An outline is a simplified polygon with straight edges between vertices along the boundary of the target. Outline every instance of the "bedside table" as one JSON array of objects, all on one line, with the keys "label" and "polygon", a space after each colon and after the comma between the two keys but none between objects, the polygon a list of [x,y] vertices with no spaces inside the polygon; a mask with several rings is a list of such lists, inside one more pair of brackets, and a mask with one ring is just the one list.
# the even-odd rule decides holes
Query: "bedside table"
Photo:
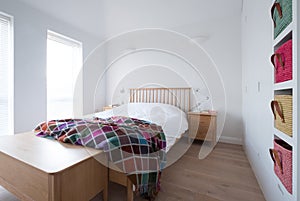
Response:
[{"label": "bedside table", "polygon": [[111,110],[113,107],[114,106],[104,106],[103,109],[103,111]]},{"label": "bedside table", "polygon": [[211,141],[214,146],[216,143],[216,130],[217,122],[216,124],[217,113],[215,112],[209,112],[211,113],[205,112],[190,112],[188,113],[189,131],[189,140],[193,139],[200,140],[206,140]]}]

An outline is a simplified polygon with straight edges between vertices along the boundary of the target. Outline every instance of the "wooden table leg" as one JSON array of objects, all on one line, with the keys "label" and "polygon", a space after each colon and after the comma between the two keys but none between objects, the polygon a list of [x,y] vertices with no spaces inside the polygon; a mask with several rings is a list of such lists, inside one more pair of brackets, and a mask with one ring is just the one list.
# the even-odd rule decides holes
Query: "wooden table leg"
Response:
[{"label": "wooden table leg", "polygon": [[129,178],[127,178],[127,201],[133,201],[133,196],[134,198],[133,193],[133,185]]},{"label": "wooden table leg", "polygon": [[108,190],[109,180],[109,176],[108,178],[109,172],[108,173],[109,169],[110,168],[105,168],[106,170],[104,175],[105,175],[104,177],[105,179],[103,193],[103,201],[108,201]]}]

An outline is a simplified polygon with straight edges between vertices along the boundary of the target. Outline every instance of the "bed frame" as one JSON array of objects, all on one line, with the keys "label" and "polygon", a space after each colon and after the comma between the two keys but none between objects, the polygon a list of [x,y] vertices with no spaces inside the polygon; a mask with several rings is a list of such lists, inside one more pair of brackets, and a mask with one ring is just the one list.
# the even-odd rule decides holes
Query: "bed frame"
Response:
[{"label": "bed frame", "polygon": [[162,103],[172,105],[177,107],[186,113],[190,111],[190,94],[191,88],[133,88],[131,89],[130,90],[130,103],[137,103],[141,102],[146,103]]},{"label": "bed frame", "polygon": [[[169,104],[177,107],[186,113],[190,111],[190,98],[191,88],[131,88],[130,93],[129,103],[160,103]],[[132,183],[125,173],[123,173],[115,168],[113,164],[110,164],[109,173],[109,181],[117,183],[126,187],[127,189],[127,201],[133,201],[134,197],[133,190],[133,185]]]}]

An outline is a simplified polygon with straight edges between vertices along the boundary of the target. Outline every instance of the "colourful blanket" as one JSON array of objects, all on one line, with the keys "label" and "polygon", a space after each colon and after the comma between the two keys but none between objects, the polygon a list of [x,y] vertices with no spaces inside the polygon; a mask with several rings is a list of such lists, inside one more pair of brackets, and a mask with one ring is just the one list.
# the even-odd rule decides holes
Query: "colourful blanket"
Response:
[{"label": "colourful blanket", "polygon": [[142,120],[126,117],[117,116],[106,119],[95,118],[93,119],[75,119],[53,120],[39,124],[35,129],[37,136],[50,138],[58,140],[62,142],[85,146],[103,150],[107,153],[110,160],[129,176],[129,177],[136,186],[138,191],[143,198],[152,199],[156,196],[160,188],[160,183],[159,183],[161,172],[166,162],[165,153],[166,141],[165,136],[161,127],[155,124]]}]

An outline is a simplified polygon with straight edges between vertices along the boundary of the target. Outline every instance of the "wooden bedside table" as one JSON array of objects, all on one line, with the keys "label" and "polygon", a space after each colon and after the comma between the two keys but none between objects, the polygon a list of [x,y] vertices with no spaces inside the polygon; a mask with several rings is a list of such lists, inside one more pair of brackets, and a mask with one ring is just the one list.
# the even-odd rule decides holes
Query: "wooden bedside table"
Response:
[{"label": "wooden bedside table", "polygon": [[113,107],[114,106],[104,106],[103,109],[103,111],[111,110]]},{"label": "wooden bedside table", "polygon": [[200,112],[190,112],[188,113],[189,131],[189,140],[193,139],[202,140],[206,140],[211,141],[214,146],[216,143],[216,130],[217,122],[216,124],[217,113],[215,112],[206,113]]},{"label": "wooden bedside table", "polygon": [[105,106],[103,108],[103,112],[104,111],[110,110],[116,107],[119,107],[121,105],[119,104],[115,104],[111,105]]}]

